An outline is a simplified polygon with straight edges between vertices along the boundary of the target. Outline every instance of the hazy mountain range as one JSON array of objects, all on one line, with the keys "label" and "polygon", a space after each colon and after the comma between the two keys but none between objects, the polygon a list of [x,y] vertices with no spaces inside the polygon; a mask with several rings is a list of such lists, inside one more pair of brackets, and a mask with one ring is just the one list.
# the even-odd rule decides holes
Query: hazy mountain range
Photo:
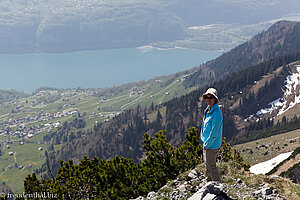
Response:
[{"label": "hazy mountain range", "polygon": [[[57,52],[96,49],[103,49],[141,46],[151,43],[168,47],[176,45],[207,50],[225,49],[232,48],[270,25],[267,21],[299,14],[300,6],[297,0],[286,1],[280,0],[260,1],[228,0],[224,1],[216,0],[211,1],[197,0],[169,0],[137,1],[133,0],[125,1],[117,1],[105,0],[101,1],[89,0],[50,1],[26,0],[22,1],[14,0],[10,1],[6,0],[0,2],[0,52],[5,53],[38,52]],[[222,34],[211,34],[218,32]]]}]

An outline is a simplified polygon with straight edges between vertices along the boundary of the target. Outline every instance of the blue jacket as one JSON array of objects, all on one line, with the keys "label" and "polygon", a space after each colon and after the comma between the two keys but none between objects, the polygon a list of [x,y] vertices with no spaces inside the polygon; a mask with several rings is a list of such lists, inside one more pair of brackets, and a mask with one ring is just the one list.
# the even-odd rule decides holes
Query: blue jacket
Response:
[{"label": "blue jacket", "polygon": [[201,131],[201,138],[203,146],[206,149],[216,149],[220,148],[222,141],[223,123],[223,119],[221,111],[219,107],[218,102],[211,107],[211,109],[204,115]]}]

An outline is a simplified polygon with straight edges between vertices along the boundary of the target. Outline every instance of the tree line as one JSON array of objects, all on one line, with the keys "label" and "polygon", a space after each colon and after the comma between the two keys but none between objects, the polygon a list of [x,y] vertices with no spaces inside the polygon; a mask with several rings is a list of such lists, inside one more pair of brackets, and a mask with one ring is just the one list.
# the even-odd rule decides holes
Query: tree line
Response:
[{"label": "tree line", "polygon": [[244,143],[246,142],[253,141],[258,139],[270,137],[270,136],[279,134],[295,130],[300,129],[300,116],[295,115],[292,119],[288,120],[284,115],[282,119],[282,120],[275,123],[274,120],[269,118],[263,119],[257,122],[251,122],[245,127],[243,131],[242,131],[244,136],[242,137],[236,137],[238,136],[233,137],[232,142],[234,144]]}]

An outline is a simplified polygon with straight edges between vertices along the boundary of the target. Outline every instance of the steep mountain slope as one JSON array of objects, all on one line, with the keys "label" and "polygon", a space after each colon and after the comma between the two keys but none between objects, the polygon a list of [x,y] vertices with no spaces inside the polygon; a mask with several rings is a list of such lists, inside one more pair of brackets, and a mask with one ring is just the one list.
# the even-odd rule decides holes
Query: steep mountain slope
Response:
[{"label": "steep mountain slope", "polygon": [[[236,99],[235,103],[231,104],[231,109],[239,118],[236,119],[236,124],[242,124],[239,129],[239,134],[235,136],[236,141],[241,141],[244,139],[249,140],[250,138],[263,137],[258,134],[265,136],[272,134],[277,134],[292,127],[292,129],[300,128],[298,122],[299,122],[300,110],[298,108],[300,104],[299,98],[300,86],[300,70],[299,66],[300,62],[297,61],[277,68],[271,73],[265,75],[259,80],[255,81],[250,85],[242,90],[241,89],[242,94]],[[285,123],[290,122],[291,123],[281,130],[277,130],[273,127],[275,124],[280,125],[281,121],[283,126]]]},{"label": "steep mountain slope", "polygon": [[[233,139],[237,142],[252,138],[265,136],[267,133],[260,134],[260,131],[264,131],[269,128],[268,134],[279,133],[287,128],[291,128],[291,124],[285,122],[275,126],[274,120],[270,119],[271,116],[261,116],[248,120],[244,120],[251,115],[258,111],[267,107],[269,103],[283,96],[286,93],[284,81],[295,72],[294,67],[300,59],[300,51],[294,53],[278,56],[272,59],[235,73],[225,79],[213,83],[208,86],[201,87],[186,95],[171,100],[163,104],[156,106],[152,105],[148,108],[138,107],[128,110],[101,126],[95,127],[91,133],[83,137],[67,143],[59,151],[49,154],[49,159],[51,167],[55,172],[59,165],[59,159],[67,160],[71,158],[78,162],[85,154],[90,157],[97,156],[100,158],[110,158],[117,154],[121,156],[130,157],[139,160],[144,156],[141,147],[142,135],[146,132],[153,133],[162,129],[167,130],[167,139],[173,145],[178,146],[182,143],[185,133],[188,127],[193,126],[200,128],[203,115],[202,112],[206,106],[204,102],[199,100],[201,96],[208,87],[213,86],[218,90],[224,118],[224,136],[228,139]],[[273,49],[268,49],[279,54],[285,51],[280,44]],[[275,28],[282,23],[295,26],[300,24],[289,22],[282,22],[275,25]],[[289,40],[285,42],[285,47],[292,45],[288,43],[295,42]],[[275,38],[282,33],[272,32]],[[292,122],[297,125],[297,116]],[[268,35],[269,41],[273,41],[271,35]],[[228,60],[236,61],[235,56],[230,60],[228,56]],[[253,54],[252,51],[248,55],[250,58]],[[254,48],[259,49],[259,45]],[[258,123],[255,121],[259,119]],[[233,52],[238,50],[234,49]]]},{"label": "steep mountain slope", "polygon": [[[294,108],[298,104],[300,103],[300,62],[295,62],[279,69],[277,73],[275,72],[272,77],[268,80],[268,84],[271,84],[273,97],[266,108],[262,108],[255,113],[256,116],[264,115],[268,114],[272,117],[278,117],[283,115]],[[260,82],[257,82],[255,86],[260,84]],[[289,74],[286,76],[282,76],[286,73]],[[265,81],[266,77],[265,78],[260,81]],[[299,114],[298,112],[293,114]],[[278,91],[277,93],[276,95],[276,91]],[[265,95],[268,96],[270,95]]]},{"label": "steep mountain slope", "polygon": [[207,80],[211,82],[219,79],[231,73],[251,66],[280,55],[291,53],[300,49],[300,23],[286,21],[282,21],[275,24],[267,30],[257,35],[250,40],[215,59],[199,67],[199,70],[196,72],[185,81],[185,86],[188,87],[206,84]]}]

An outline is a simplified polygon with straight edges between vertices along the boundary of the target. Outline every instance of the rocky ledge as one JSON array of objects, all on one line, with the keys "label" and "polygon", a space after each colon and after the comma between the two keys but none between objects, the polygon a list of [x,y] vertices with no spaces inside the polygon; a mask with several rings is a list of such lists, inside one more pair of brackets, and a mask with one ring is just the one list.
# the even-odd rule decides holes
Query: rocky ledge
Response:
[{"label": "rocky ledge", "polygon": [[[148,193],[147,197],[139,197],[134,200],[157,200],[162,199],[179,200],[183,199],[194,200],[214,200],[247,199],[264,199],[281,200],[286,199],[278,194],[277,190],[266,183],[260,185],[256,188],[252,188],[248,186],[240,179],[233,180],[234,184],[221,183],[214,181],[207,182],[207,181],[203,174],[194,169],[195,170],[190,171],[187,176],[182,176],[168,183],[156,192],[152,192]],[[234,199],[230,194],[230,191],[236,191]]]}]

